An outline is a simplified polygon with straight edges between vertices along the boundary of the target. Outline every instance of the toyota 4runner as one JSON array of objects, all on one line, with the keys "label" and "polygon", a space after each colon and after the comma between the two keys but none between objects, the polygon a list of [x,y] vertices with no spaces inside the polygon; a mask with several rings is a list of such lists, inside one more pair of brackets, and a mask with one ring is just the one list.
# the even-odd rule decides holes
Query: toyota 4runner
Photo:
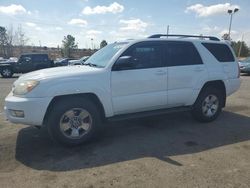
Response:
[{"label": "toyota 4runner", "polygon": [[226,104],[226,97],[237,91],[240,85],[239,67],[232,49],[228,44],[214,37],[204,36],[169,35],[154,35],[146,39],[112,43],[100,50],[93,55],[81,66],[60,67],[36,71],[21,76],[13,85],[13,89],[5,100],[5,112],[8,120],[15,123],[47,127],[51,136],[64,144],[73,145],[80,144],[90,139],[102,125],[103,120],[110,120],[139,117],[176,111],[190,110],[195,119],[204,122],[209,122],[216,119]]}]

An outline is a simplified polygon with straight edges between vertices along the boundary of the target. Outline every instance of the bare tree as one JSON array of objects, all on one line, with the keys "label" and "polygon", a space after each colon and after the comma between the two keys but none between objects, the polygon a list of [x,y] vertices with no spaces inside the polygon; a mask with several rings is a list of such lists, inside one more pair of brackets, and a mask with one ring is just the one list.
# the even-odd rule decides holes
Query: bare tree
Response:
[{"label": "bare tree", "polygon": [[16,32],[15,31],[14,40],[15,41],[14,44],[19,47],[20,54],[21,53],[23,52],[23,48],[27,43],[29,40],[26,36],[26,35],[23,30],[21,25],[19,25]]},{"label": "bare tree", "polygon": [[7,31],[5,27],[0,26],[0,56],[6,57],[7,55],[6,48],[7,50]]},{"label": "bare tree", "polygon": [[14,56],[13,55],[13,44],[14,36],[13,27],[11,24],[7,30],[7,53],[8,57]]}]

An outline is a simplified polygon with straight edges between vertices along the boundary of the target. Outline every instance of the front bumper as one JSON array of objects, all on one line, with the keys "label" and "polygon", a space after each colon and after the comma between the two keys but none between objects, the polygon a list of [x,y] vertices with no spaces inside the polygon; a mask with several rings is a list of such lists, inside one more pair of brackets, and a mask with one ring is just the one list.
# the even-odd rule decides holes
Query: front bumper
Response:
[{"label": "front bumper", "polygon": [[[39,98],[24,98],[13,96],[12,92],[6,97],[5,102],[5,106],[4,108],[6,117],[9,121],[13,123],[17,123],[29,125],[42,126],[44,117],[48,106],[50,102],[52,99],[51,97]],[[24,113],[24,117],[14,117],[12,112],[11,114],[11,110],[19,111],[23,111]]]}]

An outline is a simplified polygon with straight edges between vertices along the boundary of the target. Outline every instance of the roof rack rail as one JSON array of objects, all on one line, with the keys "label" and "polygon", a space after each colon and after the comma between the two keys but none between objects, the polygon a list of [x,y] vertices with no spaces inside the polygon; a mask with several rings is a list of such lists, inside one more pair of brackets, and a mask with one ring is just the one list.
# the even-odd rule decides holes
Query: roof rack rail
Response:
[{"label": "roof rack rail", "polygon": [[219,41],[221,40],[216,37],[211,36],[207,36],[199,35],[201,36],[197,35],[185,35],[169,34],[170,35],[164,34],[156,34],[148,37],[149,38],[154,38],[169,37],[173,37],[188,38],[198,38],[207,39],[215,41]]}]

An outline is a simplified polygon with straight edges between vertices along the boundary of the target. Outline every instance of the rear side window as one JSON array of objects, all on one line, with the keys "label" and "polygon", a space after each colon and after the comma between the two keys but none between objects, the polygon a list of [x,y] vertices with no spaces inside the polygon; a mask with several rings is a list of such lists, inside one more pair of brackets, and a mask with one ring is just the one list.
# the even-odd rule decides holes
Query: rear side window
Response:
[{"label": "rear side window", "polygon": [[192,65],[203,64],[201,57],[194,45],[190,42],[180,41],[169,41],[168,43],[167,41],[166,50],[167,60],[168,66],[181,66]]},{"label": "rear side window", "polygon": [[231,62],[235,61],[234,57],[229,47],[225,44],[208,43],[202,43],[203,45],[204,46],[209,50],[212,55],[220,62]]}]

